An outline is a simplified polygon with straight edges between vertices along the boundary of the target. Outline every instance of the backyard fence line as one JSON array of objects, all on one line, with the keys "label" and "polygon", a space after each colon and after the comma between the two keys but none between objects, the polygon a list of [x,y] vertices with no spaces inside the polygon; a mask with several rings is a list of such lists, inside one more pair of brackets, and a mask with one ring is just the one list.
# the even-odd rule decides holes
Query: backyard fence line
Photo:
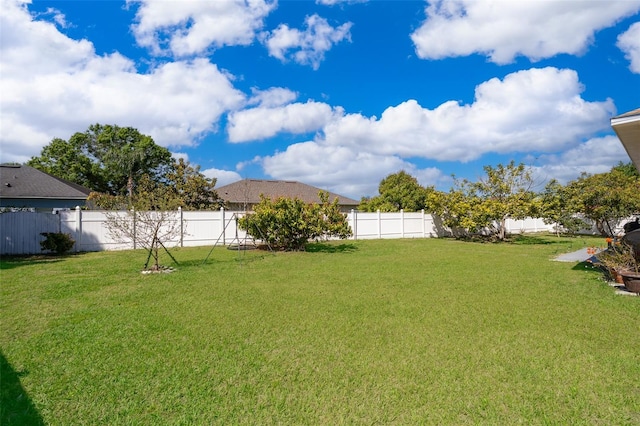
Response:
[{"label": "backyard fence line", "polygon": [[[134,238],[129,241],[123,241],[113,238],[109,231],[107,216],[115,214],[126,215],[128,212],[109,212],[77,209],[53,213],[25,212],[8,212],[0,214],[0,255],[36,254],[41,253],[40,242],[44,239],[40,234],[46,232],[60,232],[70,234],[75,241],[73,251],[78,252],[131,249],[140,248],[140,242]],[[450,230],[443,226],[438,217],[424,212],[406,212],[402,211],[393,213],[373,212],[362,212],[351,210],[347,215],[347,220],[353,232],[351,239],[388,239],[441,237],[450,235]],[[175,218],[180,224],[180,234],[175,240],[163,242],[167,247],[182,247],[224,245],[244,242],[252,238],[237,226],[237,219],[247,213],[222,209],[213,211],[184,211],[180,209],[175,212]],[[554,230],[553,225],[546,225],[542,219],[528,218],[523,220],[507,220],[506,227],[508,233],[531,233]]]}]

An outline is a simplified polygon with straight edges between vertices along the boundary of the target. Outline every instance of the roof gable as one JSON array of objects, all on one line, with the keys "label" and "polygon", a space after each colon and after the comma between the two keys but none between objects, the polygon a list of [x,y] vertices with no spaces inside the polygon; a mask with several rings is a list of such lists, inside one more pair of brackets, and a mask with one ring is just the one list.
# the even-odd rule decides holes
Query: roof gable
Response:
[{"label": "roof gable", "polygon": [[70,199],[85,200],[91,191],[91,190],[82,186],[48,174],[29,166],[23,165],[18,165],[0,164],[0,198],[35,198],[58,199]]},{"label": "roof gable", "polygon": [[[215,189],[219,196],[228,203],[247,204],[255,204],[259,203],[261,194],[270,199],[276,199],[281,197],[288,198],[297,198],[307,203],[319,203],[320,199],[318,195],[322,189],[298,182],[294,181],[246,179]],[[348,206],[357,206],[360,202],[331,192],[325,191],[329,193],[329,200],[332,201],[337,197],[339,205]]]}]

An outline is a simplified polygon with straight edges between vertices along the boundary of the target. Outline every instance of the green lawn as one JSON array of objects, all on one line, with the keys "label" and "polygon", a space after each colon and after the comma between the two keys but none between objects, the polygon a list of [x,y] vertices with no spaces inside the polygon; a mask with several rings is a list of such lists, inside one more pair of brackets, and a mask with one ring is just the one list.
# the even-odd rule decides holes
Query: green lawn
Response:
[{"label": "green lawn", "polygon": [[511,244],[470,243],[444,239],[351,241],[312,246],[304,253],[236,252],[217,247],[204,265],[210,247],[175,250],[173,254],[181,264],[173,274],[140,275],[146,256],[142,251],[88,253],[60,258],[2,258],[0,301],[2,373],[2,425],[47,424],[332,424],[640,424],[640,297],[618,296],[602,279],[602,274],[583,265],[549,261],[557,254],[604,242],[601,238],[526,237]]}]

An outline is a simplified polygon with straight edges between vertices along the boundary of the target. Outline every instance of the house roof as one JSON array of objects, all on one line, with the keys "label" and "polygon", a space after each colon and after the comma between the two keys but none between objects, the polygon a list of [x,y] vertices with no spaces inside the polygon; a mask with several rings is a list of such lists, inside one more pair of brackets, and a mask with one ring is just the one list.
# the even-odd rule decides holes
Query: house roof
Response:
[{"label": "house roof", "polygon": [[611,119],[611,124],[613,128],[635,166],[640,172],[640,108],[639,108],[617,116]]},{"label": "house roof", "polygon": [[[245,179],[234,183],[217,188],[216,190],[219,196],[228,203],[249,204],[256,204],[260,202],[260,195],[273,199],[281,197],[290,198],[297,198],[307,203],[316,203],[320,202],[318,194],[322,189],[295,181]],[[348,206],[357,206],[359,202],[350,198],[346,197],[327,191],[329,195],[329,200],[332,201],[337,197],[339,205]]]},{"label": "house roof", "polygon": [[0,198],[25,199],[52,199],[85,200],[91,191],[91,190],[82,186],[48,174],[29,166],[23,165],[0,164]]}]

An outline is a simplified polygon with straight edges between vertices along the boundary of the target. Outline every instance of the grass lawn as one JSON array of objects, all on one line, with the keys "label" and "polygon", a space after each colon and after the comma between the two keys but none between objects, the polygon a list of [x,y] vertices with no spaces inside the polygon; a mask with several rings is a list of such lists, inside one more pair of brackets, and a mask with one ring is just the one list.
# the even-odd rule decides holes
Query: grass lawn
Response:
[{"label": "grass lawn", "polygon": [[202,263],[211,247],[180,249],[172,252],[181,265],[172,274],[140,275],[146,256],[143,251],[89,253],[64,257],[3,258],[0,262],[0,343],[2,363],[2,425],[47,424],[332,424],[640,424],[640,297],[618,296],[602,279],[602,274],[583,265],[549,261],[554,255],[605,242],[601,238],[526,237],[510,244],[471,243],[445,239],[346,241],[310,246],[309,251],[296,253],[240,252],[216,248],[206,264]]}]

